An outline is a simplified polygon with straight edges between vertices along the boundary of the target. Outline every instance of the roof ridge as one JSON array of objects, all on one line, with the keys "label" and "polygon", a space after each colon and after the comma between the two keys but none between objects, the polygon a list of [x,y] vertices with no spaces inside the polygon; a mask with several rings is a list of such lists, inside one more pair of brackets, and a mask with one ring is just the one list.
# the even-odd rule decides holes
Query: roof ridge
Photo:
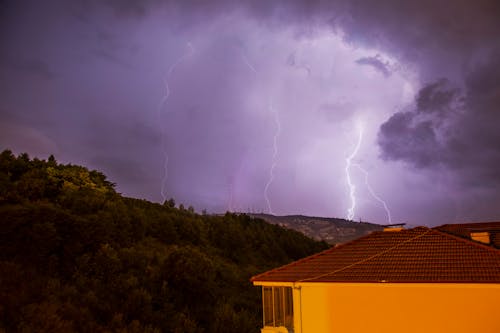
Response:
[{"label": "roof ridge", "polygon": [[458,236],[438,229],[433,228],[429,230],[431,230],[434,232],[459,241],[467,244],[471,246],[479,247],[479,248],[488,250],[498,254],[500,253],[500,249],[497,249],[491,246],[488,246],[477,242],[467,238],[461,237]]},{"label": "roof ridge", "polygon": [[318,279],[322,277],[334,274],[357,265],[363,263],[380,256],[389,252],[402,245],[410,242],[416,239],[424,236],[433,230],[426,227],[416,227],[418,228],[408,229],[408,231],[418,229],[423,229],[426,231],[415,236],[398,243],[395,245],[389,248],[379,252],[369,257],[360,260],[338,269],[330,272],[325,273],[312,277],[299,280],[296,282],[303,282]]},{"label": "roof ridge", "polygon": [[266,275],[273,272],[278,271],[287,267],[296,265],[306,260],[317,257],[324,254],[324,253],[332,251],[332,250],[336,248],[333,246],[329,248],[320,252],[314,254],[303,258],[298,260],[292,261],[293,262],[278,267],[268,271],[262,273],[257,275],[250,278],[250,281],[253,281],[264,275]]},{"label": "roof ridge", "polygon": [[280,270],[290,266],[293,266],[308,260],[318,257],[334,250],[336,250],[345,246],[359,241],[374,234],[384,232],[382,231],[373,231],[368,234],[339,245],[337,246],[332,246],[327,249],[317,253],[292,262],[273,269],[262,273],[257,275],[250,278],[250,281],[254,281],[260,277]]}]

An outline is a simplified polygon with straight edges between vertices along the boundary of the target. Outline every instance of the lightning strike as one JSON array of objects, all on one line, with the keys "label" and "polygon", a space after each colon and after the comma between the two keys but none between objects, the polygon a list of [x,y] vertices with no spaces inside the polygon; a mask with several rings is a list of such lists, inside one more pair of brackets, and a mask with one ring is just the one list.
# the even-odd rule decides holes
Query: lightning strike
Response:
[{"label": "lightning strike", "polygon": [[369,182],[369,175],[367,171],[358,164],[353,162],[352,166],[354,166],[357,168],[364,174],[365,178],[365,184],[368,190],[372,197],[382,204],[387,216],[387,220],[390,225],[392,222],[391,213],[386,202],[377,195],[371,186]]},{"label": "lightning strike", "polygon": [[346,159],[346,165],[345,170],[347,182],[349,189],[349,194],[351,202],[351,206],[348,208],[347,215],[347,219],[351,221],[353,220],[356,206],[356,202],[355,191],[356,188],[351,179],[351,173],[350,175],[351,168],[353,164],[352,161],[357,154],[360,148],[361,143],[363,136],[363,127],[359,126],[359,134],[357,143],[352,152]]},{"label": "lightning strike", "polygon": [[[264,189],[264,198],[266,202],[269,214],[274,214],[269,197],[269,189],[271,185],[274,180],[274,171],[277,164],[278,146],[278,139],[281,132],[281,124],[278,112],[273,108],[272,98],[271,100],[270,98],[268,107],[269,111],[274,115],[274,120],[276,128],[275,133],[273,137],[273,154],[272,159],[271,166],[269,170],[269,177]],[[250,62],[243,51],[241,51],[241,57],[246,66],[257,76],[258,73],[254,66]]]},{"label": "lightning strike", "polygon": [[274,215],[269,198],[268,193],[269,188],[274,180],[274,170],[277,164],[277,160],[278,148],[277,142],[281,131],[281,125],[278,112],[273,108],[272,99],[269,103],[269,108],[270,112],[274,115],[274,119],[276,127],[276,131],[273,138],[273,153],[271,167],[269,171],[269,178],[264,190],[264,196],[267,204],[268,210],[270,214]]},{"label": "lightning strike", "polygon": [[[182,63],[186,58],[193,55],[195,51],[193,46],[189,41],[187,44],[188,51],[181,56],[168,68],[167,72],[164,77],[164,82],[165,92],[160,104],[159,109],[159,116],[161,122],[161,114],[164,107],[171,94],[170,86],[169,83],[170,77],[178,65]],[[169,156],[166,147],[166,140],[165,129],[162,132],[162,149],[164,158],[163,159],[163,174],[160,193],[162,197],[164,203],[167,199],[166,186],[168,178],[168,172]]]}]

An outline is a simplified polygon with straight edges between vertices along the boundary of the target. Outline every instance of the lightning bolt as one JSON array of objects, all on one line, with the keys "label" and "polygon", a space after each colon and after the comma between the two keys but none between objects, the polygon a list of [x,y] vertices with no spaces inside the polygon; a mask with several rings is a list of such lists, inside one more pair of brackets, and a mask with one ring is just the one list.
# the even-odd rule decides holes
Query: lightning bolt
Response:
[{"label": "lightning bolt", "polygon": [[346,158],[346,167],[345,169],[348,187],[349,187],[349,193],[351,201],[351,205],[348,210],[347,215],[347,220],[353,220],[355,214],[356,202],[356,187],[353,183],[351,177],[351,168],[355,167],[359,170],[364,174],[365,184],[371,196],[376,200],[381,203],[387,215],[388,222],[392,223],[391,213],[386,202],[375,193],[369,182],[369,175],[367,171],[359,164],[352,161],[356,156],[360,148],[361,144],[363,138],[364,130],[363,126],[359,125],[358,128],[358,139],[356,145],[353,150],[351,154]]},{"label": "lightning bolt", "polygon": [[[168,69],[164,77],[164,84],[165,92],[160,104],[159,109],[159,116],[161,122],[161,114],[164,107],[171,94],[170,86],[169,83],[170,77],[178,65],[182,63],[186,58],[193,55],[195,51],[193,45],[188,41],[187,46],[189,50],[176,60]],[[163,174],[160,193],[163,199],[163,203],[167,200],[166,185],[168,178],[168,172],[169,156],[166,147],[166,138],[165,129],[162,132],[162,149],[164,158],[163,161]]]},{"label": "lightning bolt", "polygon": [[358,164],[353,162],[352,166],[354,166],[357,168],[364,174],[365,178],[365,184],[368,190],[372,197],[382,204],[383,207],[386,213],[389,225],[391,223],[392,223],[391,213],[386,202],[377,195],[371,186],[368,179],[369,175],[367,171]]},{"label": "lightning bolt", "polygon": [[276,127],[276,131],[273,138],[273,153],[271,166],[269,172],[269,178],[264,190],[264,195],[268,208],[268,212],[273,215],[274,215],[270,202],[268,195],[268,191],[274,179],[274,170],[277,164],[277,160],[278,148],[277,142],[281,131],[281,125],[278,112],[273,108],[272,99],[269,103],[269,108],[270,112],[274,115],[274,119]]},{"label": "lightning bolt", "polygon": [[[278,146],[278,139],[280,135],[281,131],[281,124],[278,112],[274,109],[272,100],[270,97],[268,107],[269,111],[274,115],[274,120],[276,128],[275,133],[273,137],[273,153],[271,165],[269,172],[269,177],[264,189],[264,198],[266,202],[269,213],[274,215],[268,193],[270,187],[274,179],[274,171],[277,164]],[[244,50],[240,50],[242,60],[247,67],[256,75],[258,75],[258,73],[254,66],[250,62],[243,51]]]},{"label": "lightning bolt", "polygon": [[359,151],[363,136],[363,127],[359,125],[359,134],[357,143],[352,152],[346,159],[346,165],[345,170],[347,182],[349,189],[349,194],[351,202],[351,206],[348,208],[347,215],[347,219],[352,221],[354,217],[354,214],[356,206],[356,201],[355,192],[356,188],[351,179],[351,175],[350,173],[352,165],[352,161]]}]

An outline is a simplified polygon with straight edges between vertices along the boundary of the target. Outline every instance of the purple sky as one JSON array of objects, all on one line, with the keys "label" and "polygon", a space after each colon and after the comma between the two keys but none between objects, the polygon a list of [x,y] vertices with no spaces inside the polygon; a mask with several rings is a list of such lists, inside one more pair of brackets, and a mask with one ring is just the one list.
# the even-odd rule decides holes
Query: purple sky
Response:
[{"label": "purple sky", "polygon": [[[165,0],[133,1],[51,0],[44,1],[0,0],[0,147],[44,158],[53,153],[60,162],[81,164],[104,171],[124,195],[160,202],[166,197],[208,212],[247,211],[324,216],[348,217],[350,208],[354,219],[387,224],[388,217],[381,200],[389,207],[393,222],[430,225],[456,222],[500,219],[500,4],[497,0],[383,1],[316,0],[238,1]],[[349,183],[355,186],[353,208]]]}]

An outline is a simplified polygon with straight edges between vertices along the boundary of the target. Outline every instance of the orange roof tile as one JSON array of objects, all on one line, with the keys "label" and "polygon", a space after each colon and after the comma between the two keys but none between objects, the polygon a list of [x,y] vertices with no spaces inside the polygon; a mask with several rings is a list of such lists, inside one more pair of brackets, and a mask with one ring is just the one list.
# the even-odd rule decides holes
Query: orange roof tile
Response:
[{"label": "orange roof tile", "polygon": [[500,249],[500,222],[483,222],[481,223],[474,223],[452,224],[446,224],[441,226],[435,227],[435,229],[469,239],[471,239],[471,233],[476,232],[482,232],[487,231],[490,235],[490,245]]},{"label": "orange roof tile", "polygon": [[250,281],[271,282],[362,282],[427,283],[500,283],[500,250],[457,237],[437,230],[424,227],[418,227],[413,229],[389,232],[375,232],[350,242],[253,277]]}]

